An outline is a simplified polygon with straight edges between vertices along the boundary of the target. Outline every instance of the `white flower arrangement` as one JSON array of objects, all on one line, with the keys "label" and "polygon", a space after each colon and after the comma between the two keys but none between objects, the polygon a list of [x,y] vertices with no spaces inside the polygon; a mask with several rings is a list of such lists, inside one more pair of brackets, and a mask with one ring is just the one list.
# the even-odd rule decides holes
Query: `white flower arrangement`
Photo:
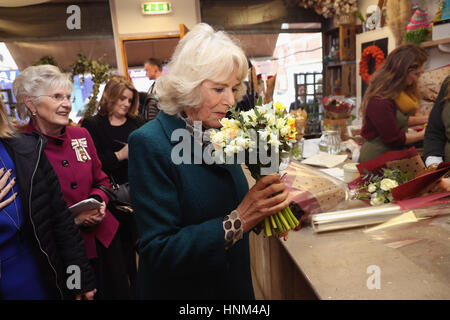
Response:
[{"label": "white flower arrangement", "polygon": [[233,119],[224,118],[219,122],[223,125],[220,131],[212,131],[210,137],[212,143],[214,147],[216,158],[223,158],[224,154],[228,157],[246,150],[250,151],[257,146],[257,137],[267,142],[268,145],[274,147],[277,153],[281,150],[290,151],[292,143],[296,142],[296,137],[295,118],[290,115],[284,110],[287,108],[280,103],[261,105],[263,106],[257,106],[252,110],[238,112],[232,109]]},{"label": "white flower arrangement", "polygon": [[[292,144],[296,142],[296,135],[295,118],[286,112],[286,107],[280,103],[270,104],[258,106],[248,111],[237,111],[234,107],[231,109],[232,115],[232,119],[223,118],[220,122],[222,125],[220,131],[211,131],[210,139],[214,148],[214,158],[218,159],[231,158],[242,153],[246,156],[244,160],[252,175],[257,180],[263,176],[263,168],[267,168],[267,163],[263,164],[260,157],[261,153],[269,153],[270,157],[270,168],[275,162],[276,172],[278,171],[282,152],[292,150]],[[299,222],[288,206],[279,212],[269,217],[266,217],[262,223],[266,236],[270,236],[273,234],[281,234],[297,227]],[[250,157],[251,152],[256,156]]]},{"label": "white flower arrangement", "polygon": [[415,176],[411,173],[404,173],[398,169],[389,169],[383,168],[383,175],[379,175],[367,173],[362,176],[362,182],[360,186],[356,191],[356,198],[359,199],[369,201],[371,205],[375,206],[393,202],[392,190],[401,184],[411,180]]}]

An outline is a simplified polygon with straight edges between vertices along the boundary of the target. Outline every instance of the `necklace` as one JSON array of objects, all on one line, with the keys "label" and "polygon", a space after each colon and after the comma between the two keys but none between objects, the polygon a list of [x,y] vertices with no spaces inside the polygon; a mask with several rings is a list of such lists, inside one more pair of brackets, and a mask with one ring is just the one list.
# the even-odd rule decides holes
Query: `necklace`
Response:
[{"label": "necklace", "polygon": [[[13,199],[16,212],[17,222],[14,220],[6,210],[5,208],[2,208],[1,211],[6,214],[6,215],[11,221],[14,225],[18,232],[19,238],[21,241],[22,239],[22,231],[20,227],[20,217],[18,211],[17,203],[16,202],[16,198]],[[0,160],[2,164],[5,171],[6,173],[6,166],[2,158],[0,156]],[[11,181],[11,177],[9,177],[8,179],[10,183]]]}]

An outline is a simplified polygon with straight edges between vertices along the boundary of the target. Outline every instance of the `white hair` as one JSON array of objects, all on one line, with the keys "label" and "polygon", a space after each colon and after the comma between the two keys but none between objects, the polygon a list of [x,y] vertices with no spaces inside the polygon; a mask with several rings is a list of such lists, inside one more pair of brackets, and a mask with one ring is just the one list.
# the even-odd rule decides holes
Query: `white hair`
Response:
[{"label": "white hair", "polygon": [[236,70],[238,78],[241,83],[235,95],[236,102],[244,96],[246,88],[243,82],[247,76],[248,68],[248,63],[245,54],[238,44],[233,40],[224,31],[216,31],[210,26],[204,23],[200,23],[195,26],[178,44],[168,66],[168,72],[160,77],[156,80],[155,91],[158,96],[161,110],[168,114],[173,115],[178,113],[185,109],[199,106],[202,100],[200,85],[206,80],[218,82],[225,80]]},{"label": "white hair", "polygon": [[41,65],[37,66],[31,66],[23,70],[17,77],[13,83],[13,92],[16,98],[17,102],[16,108],[19,116],[21,119],[25,119],[31,115],[26,105],[24,100],[25,96],[34,97],[36,103],[39,103],[39,96],[47,93],[51,90],[62,88],[72,91],[73,85],[69,75],[61,72],[56,66],[50,65]]}]

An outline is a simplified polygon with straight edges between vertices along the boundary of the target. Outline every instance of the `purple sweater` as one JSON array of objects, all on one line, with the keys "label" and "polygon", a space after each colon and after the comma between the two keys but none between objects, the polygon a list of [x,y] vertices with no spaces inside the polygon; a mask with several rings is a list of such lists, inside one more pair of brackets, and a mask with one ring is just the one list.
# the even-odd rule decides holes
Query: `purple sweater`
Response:
[{"label": "purple sweater", "polygon": [[380,136],[383,142],[388,146],[392,148],[396,148],[401,147],[405,144],[406,138],[405,132],[400,129],[397,123],[396,117],[397,105],[393,100],[373,98],[368,102],[365,118],[365,122],[361,130],[361,134],[366,140],[370,140]]}]

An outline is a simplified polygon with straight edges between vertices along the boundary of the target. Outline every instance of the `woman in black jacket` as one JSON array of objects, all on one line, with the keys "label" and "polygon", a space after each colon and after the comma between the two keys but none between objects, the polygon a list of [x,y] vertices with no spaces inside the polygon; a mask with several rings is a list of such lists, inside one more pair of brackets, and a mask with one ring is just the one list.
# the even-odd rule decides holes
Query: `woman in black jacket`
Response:
[{"label": "woman in black jacket", "polygon": [[[93,117],[89,118],[83,120],[82,124],[89,132],[93,140],[99,157],[102,163],[102,169],[110,178],[112,184],[124,185],[128,183],[128,138],[130,134],[145,123],[138,115],[139,95],[137,91],[129,80],[122,76],[113,76],[106,85],[101,99],[99,103],[98,114]],[[110,210],[120,223],[118,232],[126,259],[126,263],[131,287],[134,291],[137,270],[136,259],[137,231],[134,214],[124,213],[110,207]]]},{"label": "woman in black jacket", "polygon": [[[436,168],[443,161],[450,162],[450,76],[448,76],[442,84],[433,108],[430,113],[428,123],[425,134],[424,145],[424,153],[425,163],[428,168]],[[443,178],[434,190],[436,191],[450,191],[450,178]]]},{"label": "woman in black jacket", "polygon": [[5,108],[0,99],[0,211],[0,295],[2,299],[87,299],[92,300],[95,293],[95,277],[86,255],[82,238],[62,195],[57,177],[44,153],[45,139],[37,133],[21,134],[15,133],[9,124]]}]

